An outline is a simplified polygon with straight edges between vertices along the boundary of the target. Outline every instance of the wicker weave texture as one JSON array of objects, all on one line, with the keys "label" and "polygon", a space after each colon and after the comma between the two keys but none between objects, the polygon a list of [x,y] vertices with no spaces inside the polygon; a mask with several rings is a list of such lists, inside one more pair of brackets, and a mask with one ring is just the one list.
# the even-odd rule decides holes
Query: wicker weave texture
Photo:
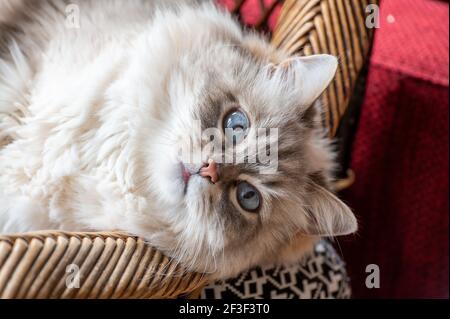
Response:
[{"label": "wicker weave texture", "polygon": [[369,53],[371,41],[374,29],[365,27],[369,12],[365,12],[370,4],[377,4],[378,0],[286,0],[282,9],[277,27],[273,33],[272,43],[278,47],[293,55],[331,54],[338,57],[340,62],[339,69],[334,80],[324,94],[322,98],[326,117],[325,121],[331,136],[335,135],[342,117],[346,110],[359,74]]},{"label": "wicker weave texture", "polygon": [[192,292],[205,284],[206,278],[200,274],[188,273],[160,252],[145,244],[142,239],[121,233],[81,233],[43,232],[0,237],[0,298],[7,298],[166,298],[175,297]]}]

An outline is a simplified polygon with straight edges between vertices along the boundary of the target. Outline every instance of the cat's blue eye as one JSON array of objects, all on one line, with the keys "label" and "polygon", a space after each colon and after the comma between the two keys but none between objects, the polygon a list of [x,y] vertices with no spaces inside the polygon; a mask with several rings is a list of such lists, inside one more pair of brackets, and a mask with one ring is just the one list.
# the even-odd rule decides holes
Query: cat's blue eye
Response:
[{"label": "cat's blue eye", "polygon": [[237,199],[238,203],[241,207],[243,209],[249,212],[256,212],[260,207],[261,203],[261,199],[260,194],[255,187],[250,184],[246,182],[240,182],[237,186],[236,190],[237,194]]},{"label": "cat's blue eye", "polygon": [[246,135],[250,125],[249,120],[246,114],[240,110],[236,110],[229,113],[224,119],[224,128],[226,134],[233,134],[233,139],[235,143],[239,143]]}]

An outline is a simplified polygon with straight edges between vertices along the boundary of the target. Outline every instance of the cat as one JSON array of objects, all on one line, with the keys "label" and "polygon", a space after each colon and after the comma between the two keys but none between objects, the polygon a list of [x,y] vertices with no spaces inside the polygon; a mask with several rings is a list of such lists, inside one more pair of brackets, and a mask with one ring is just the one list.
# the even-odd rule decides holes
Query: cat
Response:
[{"label": "cat", "polygon": [[[34,1],[0,0],[0,233],[53,229],[75,231],[97,231],[120,230],[138,235],[192,271],[208,273],[217,278],[227,278],[258,264],[293,262],[307,252],[320,237],[350,234],[357,230],[357,221],[350,209],[331,192],[334,157],[330,142],[321,126],[318,99],[334,77],[338,64],[336,57],[325,55],[292,57],[270,45],[263,36],[242,28],[232,16],[209,1],[152,0],[56,0]],[[276,135],[269,131],[264,150],[273,145],[276,163],[270,172],[264,172],[267,162],[226,162],[221,155],[203,147],[210,142],[210,138],[193,133],[213,127],[221,140],[231,146],[232,155],[243,152],[247,158],[257,151],[244,141],[254,138],[259,128],[276,129]],[[188,149],[195,161],[180,157],[183,149]]]}]

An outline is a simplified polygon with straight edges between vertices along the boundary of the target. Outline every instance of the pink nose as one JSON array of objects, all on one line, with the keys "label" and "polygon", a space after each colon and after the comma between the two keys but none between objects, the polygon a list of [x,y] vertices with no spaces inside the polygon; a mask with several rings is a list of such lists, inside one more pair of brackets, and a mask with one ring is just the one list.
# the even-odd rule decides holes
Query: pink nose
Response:
[{"label": "pink nose", "polygon": [[216,183],[219,179],[218,173],[217,170],[217,164],[213,161],[215,160],[210,159],[208,162],[208,165],[207,165],[200,169],[200,175],[203,177],[208,177],[210,178],[212,183]]}]

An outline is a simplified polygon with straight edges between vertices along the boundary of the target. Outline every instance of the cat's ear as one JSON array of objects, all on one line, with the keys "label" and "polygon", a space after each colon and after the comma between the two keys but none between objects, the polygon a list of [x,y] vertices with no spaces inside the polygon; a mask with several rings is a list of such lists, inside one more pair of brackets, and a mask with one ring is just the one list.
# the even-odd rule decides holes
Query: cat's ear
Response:
[{"label": "cat's ear", "polygon": [[305,208],[307,212],[307,223],[305,231],[308,235],[327,236],[337,236],[350,234],[357,231],[357,221],[354,215],[348,206],[346,205],[332,193],[323,187],[313,182],[308,186],[308,193],[306,197],[306,203]]},{"label": "cat's ear", "polygon": [[336,57],[324,54],[302,57],[292,57],[276,65],[272,65],[272,74],[283,74],[286,76],[280,76],[291,89],[295,90],[298,94],[300,101],[303,106],[309,106],[317,99],[328,86],[334,77],[338,66],[338,61]]}]

